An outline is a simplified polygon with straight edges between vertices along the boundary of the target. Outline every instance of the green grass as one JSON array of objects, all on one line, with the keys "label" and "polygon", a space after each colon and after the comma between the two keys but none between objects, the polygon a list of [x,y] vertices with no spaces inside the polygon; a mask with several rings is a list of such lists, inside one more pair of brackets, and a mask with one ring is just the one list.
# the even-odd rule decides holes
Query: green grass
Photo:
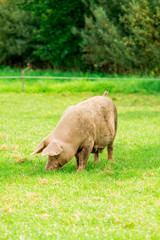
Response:
[{"label": "green grass", "polygon": [[[14,91],[0,93],[0,200],[0,239],[38,239],[94,239],[145,239],[160,240],[160,149],[159,145],[160,135],[160,94],[150,95],[142,93],[128,94],[113,93],[109,95],[117,105],[119,117],[118,131],[114,146],[114,161],[107,161],[107,151],[100,155],[100,163],[95,164],[91,155],[84,172],[77,173],[75,158],[57,172],[45,172],[47,157],[30,157],[31,153],[43,138],[52,131],[58,122],[62,113],[66,107],[105,91],[102,86],[95,92],[92,83],[87,83],[89,93],[75,90],[80,87],[73,83],[74,91],[65,90],[69,85],[65,82],[57,84],[53,92],[40,94],[30,93],[19,94]],[[9,88],[15,89],[14,83],[17,87],[18,81],[13,81]],[[57,94],[55,89],[61,84],[59,89]],[[41,87],[37,86],[36,93]],[[28,84],[27,88],[33,89]],[[65,89],[61,94],[60,89]],[[33,82],[34,87],[37,82]]]},{"label": "green grass", "polygon": [[[45,71],[35,70],[31,72],[28,71],[24,74],[27,76],[36,76],[47,77],[43,79],[37,78],[39,79],[25,79],[25,93],[45,93],[58,94],[56,93],[62,94],[66,93],[69,94],[73,94],[87,92],[93,92],[96,94],[100,94],[106,89],[111,93],[135,93],[154,94],[160,92],[160,78],[155,78],[148,76],[121,76],[115,75],[113,76],[100,74],[98,73],[96,74],[68,72],[61,72],[49,70]],[[16,79],[6,79],[0,78],[0,93],[5,93],[9,92],[13,93],[21,93],[22,85],[22,81],[21,77]],[[21,70],[17,69],[11,69],[6,67],[4,68],[0,68],[0,77],[11,76],[21,76]],[[50,76],[65,77],[72,77],[73,79],[68,80],[64,79],[46,79]],[[87,79],[87,77],[104,77],[108,80],[95,80]],[[84,77],[81,81],[73,78],[75,77]],[[111,79],[114,77],[116,80]]]}]

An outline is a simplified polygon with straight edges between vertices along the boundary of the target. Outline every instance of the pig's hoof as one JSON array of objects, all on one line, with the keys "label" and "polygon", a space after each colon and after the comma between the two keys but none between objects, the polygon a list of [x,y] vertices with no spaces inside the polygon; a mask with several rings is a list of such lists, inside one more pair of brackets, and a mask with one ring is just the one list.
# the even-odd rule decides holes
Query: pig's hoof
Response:
[{"label": "pig's hoof", "polygon": [[99,163],[99,160],[94,160],[94,163]]},{"label": "pig's hoof", "polygon": [[78,167],[77,172],[81,172],[84,171],[84,168],[79,168]]}]

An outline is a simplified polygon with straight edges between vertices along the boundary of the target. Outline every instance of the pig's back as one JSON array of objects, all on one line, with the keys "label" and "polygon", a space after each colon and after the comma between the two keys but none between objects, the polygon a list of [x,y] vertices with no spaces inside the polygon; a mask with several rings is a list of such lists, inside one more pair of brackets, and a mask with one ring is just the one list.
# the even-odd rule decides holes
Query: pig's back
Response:
[{"label": "pig's back", "polygon": [[91,98],[79,103],[76,105],[68,108],[64,113],[61,120],[67,124],[69,128],[71,128],[73,132],[73,134],[78,134],[82,141],[86,138],[91,137],[94,139],[95,147],[103,148],[113,140],[116,133],[115,118],[116,120],[116,108],[112,100],[107,97],[103,96],[97,96],[92,98]]}]

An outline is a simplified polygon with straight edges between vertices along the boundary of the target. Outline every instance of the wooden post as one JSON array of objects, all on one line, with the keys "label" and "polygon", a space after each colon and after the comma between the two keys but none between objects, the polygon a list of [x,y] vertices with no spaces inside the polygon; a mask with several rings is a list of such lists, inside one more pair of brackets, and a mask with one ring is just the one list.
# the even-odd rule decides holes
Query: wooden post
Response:
[{"label": "wooden post", "polygon": [[22,70],[22,92],[24,92],[24,84],[25,74],[24,76],[25,71],[30,69],[30,65],[31,64],[27,63],[27,67],[26,68]]},{"label": "wooden post", "polygon": [[22,70],[22,92],[24,92],[24,70]]}]

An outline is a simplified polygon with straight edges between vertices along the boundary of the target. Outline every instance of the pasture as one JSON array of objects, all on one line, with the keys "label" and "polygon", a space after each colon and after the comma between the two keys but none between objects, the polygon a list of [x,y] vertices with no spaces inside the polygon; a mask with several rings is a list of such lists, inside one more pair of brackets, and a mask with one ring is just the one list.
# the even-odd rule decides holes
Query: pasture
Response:
[{"label": "pasture", "polygon": [[[99,239],[160,239],[160,149],[159,145],[160,137],[160,105],[159,82],[132,81],[103,82],[93,81],[71,82],[35,81],[29,81],[26,85],[25,93],[20,93],[20,80],[7,80],[0,83],[0,212],[0,239],[38,239],[88,239],[92,240]],[[58,171],[45,172],[47,157],[37,156],[29,156],[42,139],[52,131],[58,122],[63,111],[69,106],[98,94],[102,95],[105,90],[110,90],[108,97],[112,98],[117,107],[119,116],[117,137],[114,142],[114,161],[107,161],[107,150],[100,154],[100,162],[95,164],[91,155],[84,172],[77,173],[75,158]]]}]

